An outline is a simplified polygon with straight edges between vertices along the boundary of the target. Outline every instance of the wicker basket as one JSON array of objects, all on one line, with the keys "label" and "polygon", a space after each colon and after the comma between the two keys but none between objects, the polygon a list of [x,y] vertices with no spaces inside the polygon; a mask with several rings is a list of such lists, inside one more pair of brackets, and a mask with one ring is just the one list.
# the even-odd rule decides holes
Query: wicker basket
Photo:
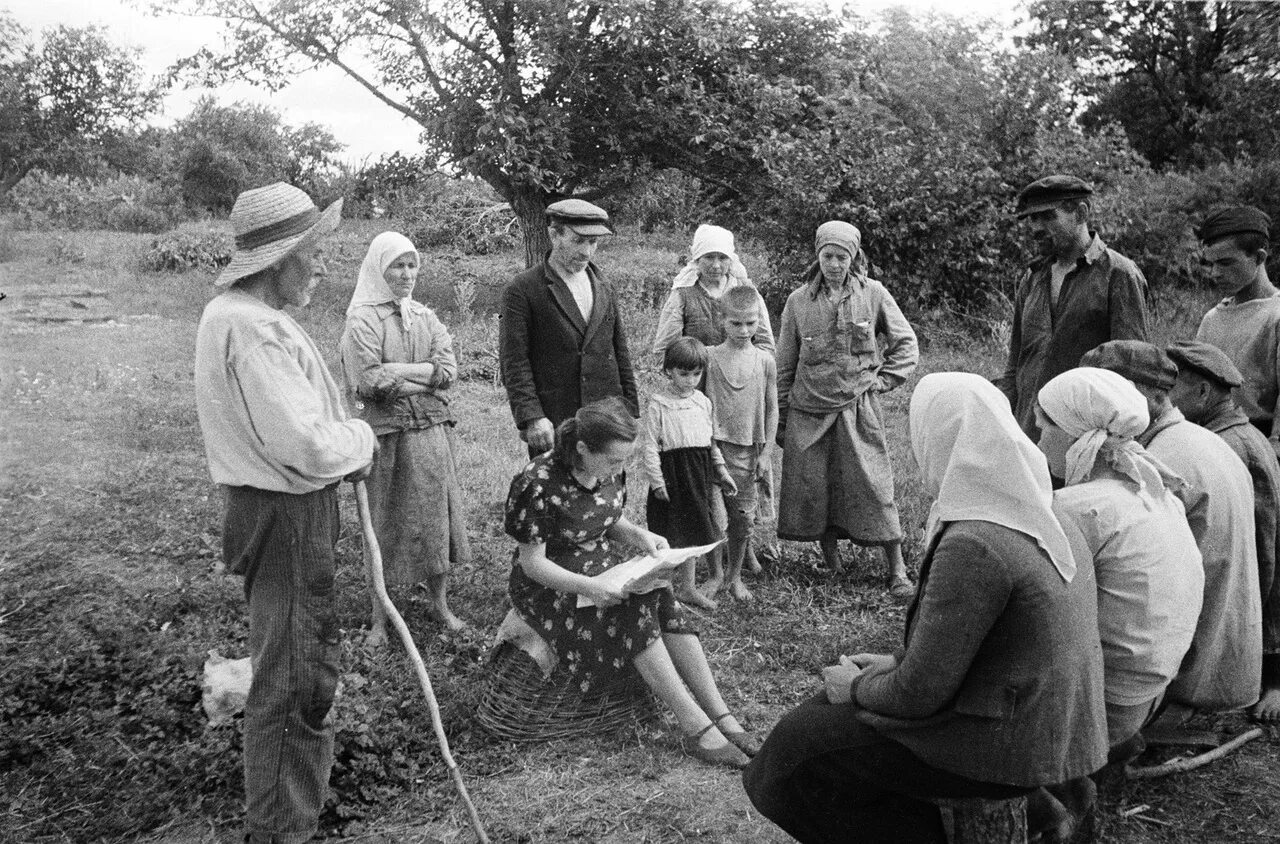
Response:
[{"label": "wicker basket", "polygon": [[654,697],[630,664],[618,682],[608,688],[583,692],[568,671],[557,668],[548,679],[534,660],[521,649],[505,641],[497,649],[491,659],[489,677],[478,706],[477,719],[484,728],[499,738],[517,741],[541,741],[602,734],[630,727],[655,715]]}]

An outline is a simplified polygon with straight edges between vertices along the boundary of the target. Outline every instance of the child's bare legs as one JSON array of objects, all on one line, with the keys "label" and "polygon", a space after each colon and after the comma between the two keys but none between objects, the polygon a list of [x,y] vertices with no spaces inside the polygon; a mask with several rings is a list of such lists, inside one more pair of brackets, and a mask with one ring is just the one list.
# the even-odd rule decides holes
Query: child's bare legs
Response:
[{"label": "child's bare legs", "polygon": [[[653,692],[670,708],[686,735],[694,735],[707,726],[711,719],[690,694],[665,644],[665,639],[681,637],[664,635],[634,658],[634,663],[642,678]],[[709,750],[715,750],[730,744],[719,730],[713,727],[701,735],[698,741],[699,746]]]},{"label": "child's bare legs", "polygon": [[762,572],[762,567],[757,558],[752,544],[748,542],[747,546],[744,566],[745,570],[757,575]]},{"label": "child's bare legs", "polygon": [[719,545],[708,553],[707,557],[710,573],[710,577],[702,584],[701,593],[710,598],[718,594],[724,586],[724,566],[723,562],[726,551],[724,545]]},{"label": "child's bare legs", "polygon": [[738,601],[751,601],[753,597],[741,579],[742,570],[749,548],[754,506],[748,505],[752,513],[745,509],[739,501],[740,497],[726,498],[729,522],[728,531],[728,559],[726,567],[727,584],[731,595]]},{"label": "child's bare legs", "polygon": [[695,580],[695,573],[696,559],[687,561],[679,566],[676,582],[673,586],[675,597],[683,603],[709,610],[715,610],[719,605],[713,600],[697,590]]},{"label": "child's bare legs", "polygon": [[448,606],[446,594],[447,586],[447,574],[429,576],[424,585],[430,600],[429,612],[433,619],[442,624],[451,632],[458,632],[466,627],[465,623],[454,614]]}]

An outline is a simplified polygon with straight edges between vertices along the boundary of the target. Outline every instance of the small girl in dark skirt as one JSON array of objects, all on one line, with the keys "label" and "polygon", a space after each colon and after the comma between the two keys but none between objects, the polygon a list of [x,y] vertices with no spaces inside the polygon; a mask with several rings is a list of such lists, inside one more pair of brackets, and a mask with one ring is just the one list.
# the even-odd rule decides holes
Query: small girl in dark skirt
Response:
[{"label": "small girl in dark skirt", "polygon": [[[707,362],[707,350],[703,343],[692,337],[682,337],[664,351],[663,371],[669,381],[662,390],[650,396],[645,410],[642,455],[644,473],[649,486],[647,521],[650,530],[666,538],[672,548],[706,545],[724,538],[724,526],[715,516],[724,511],[712,504],[719,495],[712,487],[717,484],[730,496],[738,492],[718,449],[712,441],[711,401],[697,389]],[[695,589],[695,560],[682,564],[674,590],[679,601],[706,609],[716,609],[717,603]]]}]

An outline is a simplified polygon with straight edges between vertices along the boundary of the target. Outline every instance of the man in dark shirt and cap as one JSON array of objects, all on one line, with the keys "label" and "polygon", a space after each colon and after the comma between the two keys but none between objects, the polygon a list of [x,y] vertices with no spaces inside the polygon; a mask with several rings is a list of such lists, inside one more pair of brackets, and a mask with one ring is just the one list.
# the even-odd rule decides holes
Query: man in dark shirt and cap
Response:
[{"label": "man in dark shirt and cap", "polygon": [[1202,260],[1210,281],[1223,299],[1203,317],[1195,338],[1221,348],[1240,372],[1244,382],[1235,394],[1241,411],[1270,439],[1273,450],[1280,456],[1280,426],[1274,425],[1280,391],[1280,294],[1269,280],[1265,262],[1268,254],[1270,217],[1256,208],[1240,206],[1223,209],[1207,217],[1196,232],[1203,244]]},{"label": "man in dark shirt and cap", "polygon": [[1089,227],[1092,187],[1077,177],[1053,174],[1033,182],[1019,193],[1015,214],[1026,221],[1040,254],[1025,274],[1016,292],[1009,354],[1005,371],[996,383],[1007,396],[1018,422],[1034,441],[1038,435],[1034,419],[1034,403],[1040,388],[1055,376],[1078,365],[1082,354],[1107,340],[1147,339],[1146,280],[1133,261],[1110,249]]},{"label": "man in dark shirt and cap", "polygon": [[1186,482],[1185,487],[1173,490],[1185,507],[1188,524],[1200,550],[1205,571],[1204,601],[1192,644],[1178,675],[1166,689],[1165,701],[1185,708],[1215,711],[1251,705],[1259,698],[1261,667],[1262,623],[1251,480],[1243,463],[1221,438],[1184,418],[1168,398],[1176,383],[1178,368],[1163,350],[1147,341],[1110,341],[1085,354],[1079,364],[1111,370],[1131,380],[1147,400],[1151,424],[1136,440]]},{"label": "man in dark shirt and cap", "polygon": [[1232,399],[1232,390],[1241,386],[1242,376],[1223,351],[1210,344],[1184,340],[1168,345],[1167,352],[1180,369],[1170,399],[1189,420],[1219,435],[1245,463],[1253,483],[1255,532],[1263,622],[1262,697],[1251,711],[1258,720],[1271,722],[1280,720],[1280,587],[1275,578],[1276,553],[1280,528],[1280,464],[1266,437],[1252,424]]},{"label": "man in dark shirt and cap", "polygon": [[589,402],[611,396],[620,396],[638,416],[638,398],[633,368],[612,287],[591,260],[602,238],[613,234],[606,211],[584,200],[566,199],[547,206],[551,250],[543,262],[514,277],[502,294],[499,338],[501,371],[513,416],[532,457],[551,449],[555,426]]}]

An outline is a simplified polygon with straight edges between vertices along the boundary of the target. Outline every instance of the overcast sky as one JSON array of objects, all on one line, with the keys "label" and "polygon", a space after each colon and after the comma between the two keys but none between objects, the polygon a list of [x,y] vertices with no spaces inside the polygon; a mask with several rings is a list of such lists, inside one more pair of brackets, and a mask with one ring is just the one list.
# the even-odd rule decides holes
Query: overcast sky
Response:
[{"label": "overcast sky", "polygon": [[[173,92],[166,100],[160,122],[169,122],[187,115],[193,102],[202,94],[214,93],[222,104],[242,100],[267,104],[279,111],[290,125],[313,122],[326,126],[347,148],[343,156],[356,163],[398,150],[409,155],[420,150],[417,126],[377,100],[339,71],[323,69],[300,75],[293,84],[274,94],[241,83],[213,91],[201,89]],[[142,11],[129,0],[0,0],[0,7],[12,11],[19,22],[34,32],[56,24],[77,25],[98,24],[107,28],[116,44],[141,48],[145,65],[157,75],[178,58],[192,54],[203,46],[221,46],[221,22],[175,15],[153,16]],[[990,17],[1012,23],[1017,0],[844,0],[829,0],[834,7],[845,5],[872,12],[894,4],[917,10],[934,9],[963,17]]]}]

